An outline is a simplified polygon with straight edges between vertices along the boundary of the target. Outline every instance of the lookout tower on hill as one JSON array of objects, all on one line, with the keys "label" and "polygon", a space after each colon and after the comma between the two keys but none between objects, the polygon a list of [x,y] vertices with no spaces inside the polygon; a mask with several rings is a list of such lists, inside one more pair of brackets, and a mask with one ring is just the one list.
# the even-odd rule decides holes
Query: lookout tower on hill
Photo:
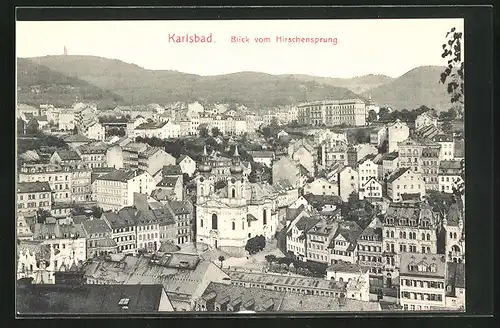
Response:
[{"label": "lookout tower on hill", "polygon": [[67,49],[65,45],[64,48],[63,55],[66,55],[64,56],[68,55]]}]

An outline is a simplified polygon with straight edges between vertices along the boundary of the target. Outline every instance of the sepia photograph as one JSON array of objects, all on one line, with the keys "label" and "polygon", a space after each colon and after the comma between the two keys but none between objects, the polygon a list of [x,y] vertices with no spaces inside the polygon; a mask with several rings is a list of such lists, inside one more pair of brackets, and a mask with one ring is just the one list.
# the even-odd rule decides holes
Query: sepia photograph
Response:
[{"label": "sepia photograph", "polygon": [[292,313],[296,312],[395,313],[464,313],[466,308],[464,77],[464,18],[417,19],[170,20],[17,21],[15,25],[16,87],[16,315],[23,315],[152,314],[181,312]]}]

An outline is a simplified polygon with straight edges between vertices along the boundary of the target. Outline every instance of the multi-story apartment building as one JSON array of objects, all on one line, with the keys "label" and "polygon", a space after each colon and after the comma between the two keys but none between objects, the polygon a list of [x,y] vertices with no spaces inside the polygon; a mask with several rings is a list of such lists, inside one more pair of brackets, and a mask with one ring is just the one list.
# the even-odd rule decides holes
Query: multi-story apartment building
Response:
[{"label": "multi-story apartment building", "polygon": [[388,143],[388,152],[398,151],[399,143],[409,138],[409,128],[407,124],[397,119],[396,121],[388,125],[387,129]]},{"label": "multi-story apartment building", "polygon": [[294,217],[287,217],[287,221],[290,222],[286,228],[286,251],[292,253],[297,259],[305,261],[307,260],[307,252],[306,231],[319,222],[318,218],[312,215],[312,213],[304,208],[305,207],[301,207],[294,211],[293,212]]},{"label": "multi-story apartment building", "polygon": [[131,142],[126,144],[121,147],[121,154],[123,162],[123,168],[135,170],[138,169],[139,161],[139,153],[143,152],[147,150],[149,146],[144,143],[139,143]]},{"label": "multi-story apartment building", "polygon": [[438,190],[442,192],[449,193],[453,193],[459,184],[463,183],[462,174],[462,169],[461,165],[460,160],[444,160],[440,162],[438,177]]},{"label": "multi-story apartment building", "polygon": [[330,249],[330,253],[329,262],[333,264],[340,261],[352,263],[356,263],[358,258],[357,251],[357,238],[361,235],[362,231],[360,227],[356,222],[350,221],[340,221],[333,237],[328,248]]},{"label": "multi-story apartment building", "polygon": [[379,165],[379,180],[382,181],[386,181],[384,180],[395,171],[399,168],[398,167],[399,156],[398,152],[390,152],[392,153],[387,153],[383,155],[381,159],[382,165]]},{"label": "multi-story apartment building", "polygon": [[401,255],[399,299],[403,310],[434,310],[446,308],[445,292],[446,276],[447,267],[445,256],[433,253],[420,254],[410,253],[403,253]]},{"label": "multi-story apartment building", "polygon": [[192,231],[193,215],[194,206],[188,201],[170,201],[165,204],[165,208],[169,209],[174,218],[177,229],[176,234],[176,244],[181,245],[192,242],[194,236]]},{"label": "multi-story apartment building", "polygon": [[91,201],[92,193],[92,181],[91,177],[92,173],[92,169],[82,165],[71,170],[71,191],[72,189],[71,197],[71,201],[76,203],[80,203],[87,202]]},{"label": "multi-story apartment building", "polygon": [[439,159],[441,148],[441,146],[437,143],[426,141],[419,141],[408,139],[398,144],[399,148],[399,157],[398,166],[402,168],[406,167],[411,169],[416,172],[421,173],[425,184],[425,188],[431,190],[438,190],[438,179]]},{"label": "multi-story apartment building", "polygon": [[370,285],[377,286],[382,286],[383,282],[383,275],[384,263],[382,253],[383,243],[382,232],[383,224],[376,216],[372,221],[363,231],[359,236],[357,240],[357,262],[360,267],[368,270],[370,278]]},{"label": "multi-story apartment building", "polygon": [[91,143],[93,144],[88,144],[77,147],[76,151],[79,155],[86,166],[91,169],[96,168],[107,167],[106,161],[107,145],[102,143]]},{"label": "multi-story apartment building", "polygon": [[86,245],[87,254],[87,258],[117,253],[117,245],[116,241],[112,237],[112,230],[106,221],[102,219],[98,219],[91,217],[81,223],[84,234],[85,234],[87,246]]},{"label": "multi-story apartment building", "polygon": [[139,193],[148,195],[154,190],[156,183],[151,175],[144,171],[119,169],[97,177],[95,181],[94,180],[97,205],[103,208],[103,210],[118,210],[125,206],[133,206],[133,193]]},{"label": "multi-story apartment building", "polygon": [[152,210],[137,210],[133,208],[128,208],[127,211],[135,211],[130,214],[133,218],[136,226],[136,230],[137,250],[144,250],[148,252],[154,252],[158,250],[160,246],[160,229],[159,222]]},{"label": "multi-story apartment building", "polygon": [[416,200],[422,200],[426,193],[425,190],[425,184],[422,176],[420,173],[413,171],[409,168],[400,168],[392,173],[387,179],[387,196],[394,202],[398,202],[411,199]]},{"label": "multi-story apartment building", "polygon": [[43,223],[35,223],[33,234],[33,239],[36,240],[42,241],[42,244],[48,245],[52,245],[53,248],[58,251],[58,262],[54,266],[59,269],[62,264],[68,267],[74,262],[83,261],[87,260],[86,243],[85,234],[80,224],[65,224],[59,223],[59,220],[52,220],[54,221]]},{"label": "multi-story apartment building", "polygon": [[298,116],[297,114],[298,123],[302,125],[310,125],[321,126],[319,125],[333,126],[345,124],[352,126],[361,126],[366,125],[365,103],[361,100],[357,99],[351,100],[331,100],[319,101],[303,104],[297,106]]},{"label": "multi-story apartment building", "polygon": [[440,161],[447,160],[453,160],[454,158],[454,152],[455,144],[454,139],[452,135],[440,134],[438,134],[432,138],[432,141],[440,145],[441,146],[440,150],[439,159]]},{"label": "multi-story apartment building", "polygon": [[72,198],[72,173],[68,167],[64,168],[56,164],[23,164],[20,171],[19,178],[19,182],[48,182],[52,193],[52,202],[71,202]]},{"label": "multi-story apartment building", "polygon": [[286,179],[290,181],[294,187],[298,187],[300,188],[304,186],[307,179],[306,174],[303,174],[303,169],[302,171],[300,165],[287,156],[285,156],[280,158],[273,162],[272,169],[272,178],[273,184]]},{"label": "multi-story apartment building", "polygon": [[307,230],[305,231],[306,251],[306,260],[316,262],[330,264],[330,251],[329,247],[331,242],[335,235],[337,229],[339,225],[339,223],[333,220],[328,220],[328,221],[324,218],[319,218],[320,220],[315,224]]},{"label": "multi-story apartment building", "polygon": [[[137,166],[138,170],[146,171],[152,176],[156,176],[158,172],[160,172],[165,165],[175,165],[176,161],[175,157],[165,152],[163,149],[155,147],[147,147],[146,149],[138,153],[138,159]],[[135,163],[131,166],[134,167]]]},{"label": "multi-story apartment building", "polygon": [[17,213],[22,214],[33,215],[39,208],[50,212],[52,203],[51,190],[50,186],[48,182],[18,182],[17,185]]},{"label": "multi-story apartment building", "polygon": [[320,149],[320,164],[324,167],[328,168],[333,166],[336,164],[348,165],[348,144],[343,141],[338,141],[326,140],[321,143]]},{"label": "multi-story apartment building", "polygon": [[175,123],[171,120],[164,122],[160,122],[144,123],[138,126],[134,130],[134,137],[146,137],[150,138],[154,137],[162,139],[178,138],[180,134],[180,125]]},{"label": "multi-story apartment building", "polygon": [[137,249],[136,223],[134,219],[136,211],[135,209],[129,207],[125,207],[116,212],[107,212],[103,213],[101,219],[105,221],[112,230],[112,238],[117,245],[117,252],[129,253],[135,253]]},{"label": "multi-story apartment building", "polygon": [[439,213],[433,212],[431,206],[426,203],[420,203],[391,203],[388,208],[384,216],[382,232],[383,236],[385,262],[384,266],[386,277],[385,284],[389,286],[392,284],[392,278],[397,277],[400,266],[400,261],[399,254],[406,253],[436,254],[439,223]]}]

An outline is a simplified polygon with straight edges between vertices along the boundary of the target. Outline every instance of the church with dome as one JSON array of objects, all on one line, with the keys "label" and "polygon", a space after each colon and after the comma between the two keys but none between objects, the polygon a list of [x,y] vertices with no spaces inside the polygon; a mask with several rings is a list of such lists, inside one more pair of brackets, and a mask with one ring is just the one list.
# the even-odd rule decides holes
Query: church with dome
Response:
[{"label": "church with dome", "polygon": [[230,174],[226,178],[226,183],[224,188],[216,190],[216,178],[209,163],[206,147],[204,150],[202,162],[198,167],[198,174],[195,179],[197,187],[196,212],[196,220],[197,242],[207,244],[209,247],[219,249],[234,256],[246,256],[245,246],[249,238],[262,235],[268,240],[272,240],[278,227],[277,202],[279,195],[274,186],[263,183],[250,183],[244,174],[237,145],[231,160]]}]

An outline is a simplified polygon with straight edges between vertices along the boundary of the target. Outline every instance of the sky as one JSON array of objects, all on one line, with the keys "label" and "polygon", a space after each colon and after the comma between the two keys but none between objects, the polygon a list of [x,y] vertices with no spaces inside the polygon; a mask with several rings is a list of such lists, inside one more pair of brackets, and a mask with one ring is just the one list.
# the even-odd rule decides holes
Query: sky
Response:
[{"label": "sky", "polygon": [[[237,20],[215,21],[48,21],[33,22],[23,21],[16,23],[16,56],[24,58],[51,55],[61,55],[65,46],[69,55],[89,55],[122,60],[149,69],[173,70],[200,75],[215,75],[247,71],[262,72],[272,74],[305,74],[318,76],[346,78],[371,74],[381,74],[397,77],[418,66],[445,65],[446,61],[440,57],[447,32],[453,27],[463,32],[463,19],[400,19],[394,20],[382,19],[372,20],[257,20],[249,21]],[[169,42],[169,35],[191,35],[208,36],[211,32],[213,42],[206,44],[179,43]],[[337,42],[291,44],[275,42],[278,36],[290,37],[337,38]],[[249,37],[250,43],[230,43],[232,37]],[[270,37],[271,43],[254,43],[256,37]]]}]

